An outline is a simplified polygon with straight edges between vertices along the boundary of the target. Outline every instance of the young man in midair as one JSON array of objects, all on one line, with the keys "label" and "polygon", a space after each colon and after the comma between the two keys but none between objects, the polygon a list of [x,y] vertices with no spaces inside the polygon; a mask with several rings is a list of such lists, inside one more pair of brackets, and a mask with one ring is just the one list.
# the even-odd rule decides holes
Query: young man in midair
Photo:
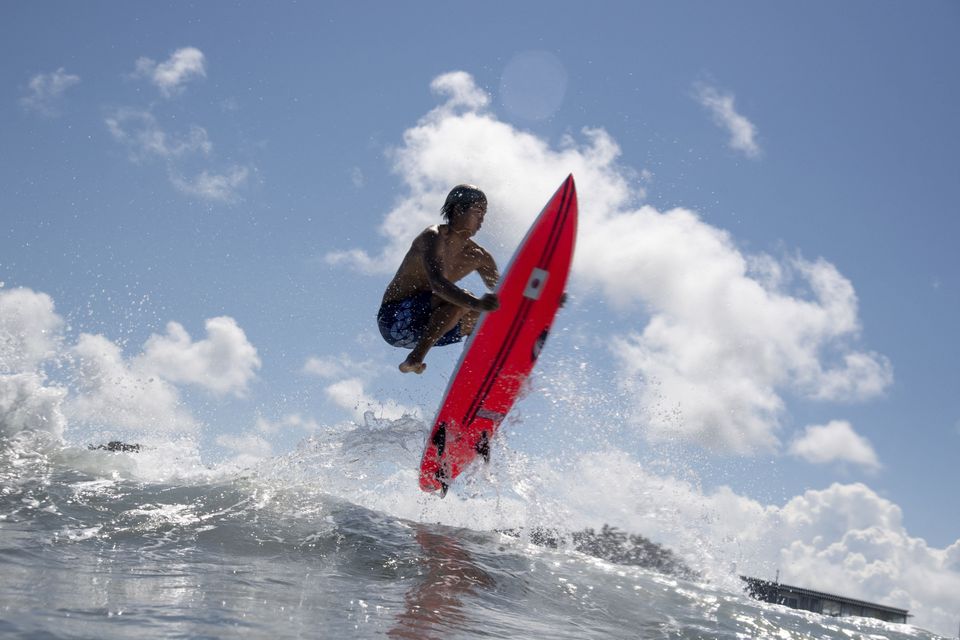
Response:
[{"label": "young man in midair", "polygon": [[446,223],[428,227],[416,237],[384,294],[378,316],[378,325],[385,340],[392,345],[413,350],[399,366],[401,372],[422,373],[426,366],[424,359],[431,347],[457,343],[472,332],[481,312],[494,311],[500,307],[496,294],[488,293],[479,298],[454,283],[476,271],[489,290],[493,291],[500,277],[492,256],[471,239],[481,227],[487,208],[486,195],[474,185],[462,184],[451,190],[441,210]]}]

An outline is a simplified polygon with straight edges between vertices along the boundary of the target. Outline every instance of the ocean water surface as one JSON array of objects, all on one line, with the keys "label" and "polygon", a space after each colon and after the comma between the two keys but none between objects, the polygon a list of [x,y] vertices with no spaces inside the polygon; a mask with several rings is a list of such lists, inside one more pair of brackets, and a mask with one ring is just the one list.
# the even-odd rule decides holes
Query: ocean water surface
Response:
[{"label": "ocean water surface", "polygon": [[143,447],[139,452],[114,452],[64,444],[42,433],[21,432],[0,442],[0,636],[15,638],[573,638],[804,638],[921,639],[937,637],[910,626],[856,618],[830,618],[757,602],[744,594],[735,578],[720,581],[701,572],[694,557],[679,558],[673,571],[621,564],[586,554],[563,542],[547,547],[537,531],[563,532],[565,521],[553,501],[519,482],[497,484],[497,477],[511,478],[518,460],[508,451],[489,468],[477,467],[443,500],[417,492],[414,471],[426,425],[417,419],[378,420],[368,415],[366,423],[329,429],[303,441],[296,451],[249,466],[200,464],[197,450],[188,440]]}]

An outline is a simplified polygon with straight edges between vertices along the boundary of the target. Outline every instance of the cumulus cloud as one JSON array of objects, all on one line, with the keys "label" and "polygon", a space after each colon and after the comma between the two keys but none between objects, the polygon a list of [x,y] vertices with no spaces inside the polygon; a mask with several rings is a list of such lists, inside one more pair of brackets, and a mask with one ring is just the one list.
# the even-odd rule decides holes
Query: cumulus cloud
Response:
[{"label": "cumulus cloud", "polygon": [[0,289],[0,374],[34,372],[41,363],[54,357],[58,351],[61,340],[62,318],[55,312],[53,300],[45,293],[35,292],[27,287],[26,288]]},{"label": "cumulus cloud", "polygon": [[9,437],[21,431],[31,431],[46,432],[58,439],[62,438],[66,423],[66,419],[62,411],[62,404],[66,394],[66,388],[46,386],[43,376],[33,373],[20,373],[11,375],[0,375],[0,436]]},{"label": "cumulus cloud", "polygon": [[207,336],[204,340],[193,341],[183,326],[175,322],[168,323],[166,335],[152,335],[145,344],[143,354],[137,358],[136,367],[151,372],[173,383],[196,385],[218,394],[231,394],[242,396],[261,365],[257,350],[248,340],[245,333],[232,318],[224,316],[208,319],[205,324]]},{"label": "cumulus cloud", "polygon": [[414,416],[419,414],[419,408],[405,406],[392,399],[380,400],[367,393],[364,382],[358,378],[347,378],[328,385],[325,390],[326,397],[336,405],[351,412],[355,419],[362,421],[365,413],[371,410],[378,418],[396,419],[406,416]]},{"label": "cumulus cloud", "polygon": [[205,57],[201,50],[194,47],[187,47],[176,50],[166,61],[159,63],[147,57],[140,57],[136,63],[136,75],[147,78],[167,97],[171,97],[181,92],[188,81],[206,76],[205,63]]},{"label": "cumulus cloud", "polygon": [[59,114],[58,105],[64,93],[71,87],[80,83],[81,79],[78,75],[68,74],[62,66],[53,73],[36,75],[29,82],[27,94],[21,98],[20,103],[25,109],[51,116]]},{"label": "cumulus cloud", "polygon": [[26,288],[0,289],[0,435],[9,437],[21,431],[35,431],[46,432],[58,439],[62,437],[67,422],[61,407],[68,391],[64,387],[48,385],[41,366],[57,357],[62,344],[63,319],[55,312],[53,300],[46,294]]},{"label": "cumulus cloud", "polygon": [[472,111],[480,110],[488,106],[490,102],[489,94],[477,87],[471,75],[462,71],[455,71],[438,76],[430,83],[431,90],[438,95],[446,96],[447,100],[439,109],[445,113],[451,113],[459,108],[463,108]]},{"label": "cumulus cloud", "polygon": [[732,93],[722,93],[714,87],[701,84],[696,86],[695,91],[697,100],[710,111],[716,124],[726,129],[730,135],[729,145],[733,149],[743,153],[749,157],[754,158],[760,156],[761,150],[756,140],[757,130],[754,124],[735,110],[735,99]]},{"label": "cumulus cloud", "polygon": [[365,413],[371,411],[378,417],[392,419],[417,415],[420,411],[415,407],[409,407],[389,398],[377,398],[367,392],[367,385],[374,372],[382,371],[383,367],[369,361],[356,360],[346,353],[335,356],[311,356],[305,363],[301,371],[305,375],[322,378],[325,382],[324,392],[328,400],[334,405],[349,412],[353,418],[362,421]]},{"label": "cumulus cloud", "polygon": [[199,425],[188,410],[181,405],[180,395],[176,387],[142,366],[142,361],[128,362],[117,344],[100,335],[82,334],[77,343],[71,350],[76,371],[75,381],[76,391],[67,402],[68,416],[81,422],[101,426],[113,426],[144,431],[182,432],[195,430]]},{"label": "cumulus cloud", "polygon": [[[558,493],[571,512],[571,528],[609,523],[631,531],[638,531],[685,554],[696,564],[720,577],[729,572],[770,578],[780,568],[782,582],[908,609],[918,625],[948,633],[955,623],[955,594],[960,592],[960,540],[944,549],[934,548],[905,530],[902,509],[863,484],[836,484],[821,490],[809,490],[781,504],[768,504],[737,494],[726,486],[707,492],[692,483],[659,476],[620,451],[585,454],[565,473],[543,469],[546,495]],[[622,514],[611,521],[611,514]]]},{"label": "cumulus cloud", "polygon": [[[787,388],[819,400],[863,400],[880,394],[892,381],[892,366],[884,356],[855,350],[853,346],[859,331],[857,300],[851,283],[826,261],[792,257],[777,265],[781,273],[778,283],[750,272],[751,260],[737,249],[729,234],[703,223],[694,213],[682,209],[661,213],[648,208],[616,216],[605,222],[611,228],[597,235],[583,233],[582,245],[598,242],[585,250],[585,262],[594,262],[587,273],[614,298],[630,294],[652,308],[652,316],[645,329],[614,341],[624,373],[623,386],[635,394],[650,435],[669,439],[679,436],[713,447],[742,453],[777,449],[779,420],[785,408],[780,394]],[[829,366],[835,358],[843,364]]]},{"label": "cumulus cloud", "polygon": [[216,444],[234,453],[233,463],[239,466],[248,466],[273,455],[273,447],[267,440],[257,433],[247,432],[239,435],[222,434],[215,439]]},{"label": "cumulus cloud", "polygon": [[856,433],[849,422],[836,420],[824,425],[811,425],[806,428],[803,434],[794,439],[789,447],[789,454],[815,464],[825,464],[837,462],[847,462],[861,466],[869,470],[878,470],[881,466],[877,454],[868,440]]},{"label": "cumulus cloud", "polygon": [[630,171],[613,165],[621,150],[611,137],[602,129],[584,129],[581,142],[566,136],[557,150],[537,136],[515,129],[488,112],[489,99],[468,74],[456,72],[439,76],[431,85],[435,92],[447,99],[404,133],[404,145],[389,151],[393,170],[404,183],[408,193],[386,216],[379,230],[388,243],[378,256],[356,249],[333,252],[327,255],[328,263],[349,265],[368,273],[389,273],[394,270],[413,237],[425,227],[440,221],[440,207],[451,186],[465,182],[480,184],[490,200],[490,212],[485,223],[485,233],[492,233],[501,247],[490,247],[505,260],[503,245],[514,247],[549,197],[569,173],[574,172],[579,186],[591,185],[582,202],[583,208],[608,209],[631,198],[630,181],[635,178]]},{"label": "cumulus cloud", "polygon": [[852,284],[827,260],[743,253],[727,231],[707,224],[695,212],[681,208],[663,211],[635,202],[642,173],[619,164],[620,148],[605,130],[585,128],[579,137],[566,136],[557,146],[503,122],[489,111],[489,100],[468,74],[456,72],[437,77],[431,86],[444,101],[404,133],[403,144],[389,153],[393,170],[403,182],[406,193],[387,214],[379,229],[386,242],[378,254],[350,248],[328,254],[327,260],[369,273],[392,273],[417,232],[439,221],[439,209],[450,186],[464,182],[479,184],[487,193],[491,206],[484,226],[485,242],[502,264],[546,201],[568,173],[576,175],[581,215],[573,281],[588,295],[603,295],[611,304],[641,319],[637,326],[624,325],[611,343],[625,389],[637,400],[633,420],[653,438],[684,438],[715,449],[745,453],[779,448],[779,424],[786,407],[781,394],[789,390],[816,400],[864,400],[882,393],[893,380],[892,366],[884,356],[855,347],[859,336],[858,302]]},{"label": "cumulus cloud", "polygon": [[76,392],[67,401],[67,415],[84,423],[140,430],[191,431],[200,426],[182,400],[178,385],[193,385],[216,394],[243,396],[261,363],[256,350],[233,318],[219,317],[206,320],[207,338],[195,342],[178,322],[170,322],[164,335],[153,334],[146,342],[141,353],[129,358],[125,357],[119,345],[100,335],[82,334],[70,353],[74,368]]},{"label": "cumulus cloud", "polygon": [[[50,296],[24,288],[0,290],[0,434],[10,435],[20,431],[46,431],[60,438],[69,420],[100,427],[117,427],[141,431],[193,431],[199,425],[182,401],[179,386],[192,385],[216,394],[243,396],[261,364],[256,350],[234,319],[225,316],[206,320],[206,338],[194,341],[179,322],[168,323],[166,334],[150,336],[137,356],[126,357],[119,345],[104,336],[81,333],[74,345],[65,345],[63,319],[56,313]],[[66,381],[63,386],[49,384],[43,367],[50,362],[58,363],[57,374]]]}]

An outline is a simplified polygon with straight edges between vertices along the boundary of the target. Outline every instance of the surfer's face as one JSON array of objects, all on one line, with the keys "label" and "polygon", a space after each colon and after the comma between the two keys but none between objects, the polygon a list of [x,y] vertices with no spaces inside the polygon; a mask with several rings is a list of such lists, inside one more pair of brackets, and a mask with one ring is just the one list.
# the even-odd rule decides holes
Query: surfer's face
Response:
[{"label": "surfer's face", "polygon": [[468,231],[473,235],[481,228],[487,207],[485,203],[475,203],[465,210],[462,215],[463,221],[463,228]]}]

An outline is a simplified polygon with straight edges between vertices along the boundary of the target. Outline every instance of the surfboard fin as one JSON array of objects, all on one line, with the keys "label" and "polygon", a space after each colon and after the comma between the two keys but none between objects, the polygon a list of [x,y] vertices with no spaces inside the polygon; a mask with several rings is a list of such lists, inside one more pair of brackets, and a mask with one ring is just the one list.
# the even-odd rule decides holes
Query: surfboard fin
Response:
[{"label": "surfboard fin", "polygon": [[478,454],[483,457],[485,463],[489,465],[490,459],[490,451],[489,436],[487,431],[482,431],[479,439],[475,446],[475,449]]},{"label": "surfboard fin", "polygon": [[432,441],[437,450],[437,457],[438,459],[442,457],[445,449],[446,433],[446,423],[441,423],[434,434]]},{"label": "surfboard fin", "polygon": [[445,451],[446,439],[446,423],[440,423],[430,442],[436,447],[436,457],[439,464],[439,467],[435,473],[435,477],[440,486],[440,497],[444,499],[449,488],[442,458]]}]

